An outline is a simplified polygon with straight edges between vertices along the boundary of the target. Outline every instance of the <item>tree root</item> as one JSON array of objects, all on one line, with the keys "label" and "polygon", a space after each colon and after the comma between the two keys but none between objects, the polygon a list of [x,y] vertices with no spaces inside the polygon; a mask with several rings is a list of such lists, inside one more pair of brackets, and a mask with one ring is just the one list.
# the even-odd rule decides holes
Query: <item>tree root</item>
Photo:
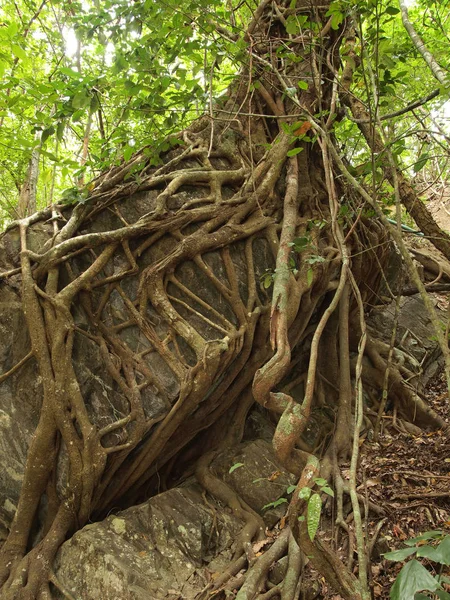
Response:
[{"label": "tree root", "polygon": [[[247,136],[242,114],[224,123],[208,118],[200,119],[182,134],[187,146],[172,147],[164,157],[165,164],[156,168],[141,151],[128,163],[114,167],[95,181],[89,200],[65,211],[66,222],[38,252],[28,249],[28,228],[52,215],[48,210],[10,226],[20,226],[22,299],[32,351],[0,377],[2,383],[33,356],[44,388],[40,421],[30,446],[18,510],[3,552],[0,580],[4,600],[49,600],[53,556],[68,534],[84,525],[96,509],[99,515],[112,506],[134,501],[155,471],[178,454],[200,431],[213,425],[235,401],[241,426],[251,399],[238,397],[252,382],[256,402],[280,416],[274,438],[275,453],[284,467],[301,477],[289,511],[290,532],[285,528],[269,550],[255,560],[251,542],[264,536],[264,520],[210,471],[216,451],[206,453],[197,461],[196,476],[203,488],[226,504],[244,524],[235,546],[234,562],[209,589],[219,589],[249,563],[237,600],[282,596],[280,600],[295,600],[304,553],[345,599],[361,600],[359,583],[334,553],[317,539],[311,541],[305,523],[298,520],[305,510],[297,495],[303,487],[312,488],[320,467],[319,458],[297,448],[314,408],[337,410],[336,451],[340,460],[348,454],[350,421],[354,402],[352,375],[359,372],[349,353],[361,340],[350,340],[355,294],[351,295],[350,281],[364,288],[365,303],[375,295],[384,257],[376,252],[387,236],[377,221],[359,216],[346,232],[339,213],[341,197],[352,203],[354,197],[334,175],[327,133],[317,127],[318,144],[310,144],[278,125],[299,113],[293,94],[279,93],[279,84],[290,82],[266,70],[257,105],[250,94],[238,90],[231,100],[250,114],[272,111],[273,117],[249,121]],[[375,387],[388,389],[403,414],[420,425],[437,428],[446,425],[404,381],[401,366],[389,363],[389,374],[378,346],[367,339],[362,379]],[[94,346],[121,401],[96,415],[74,370],[74,348],[79,351],[75,335],[84,335]],[[139,192],[149,192],[148,211],[130,224],[121,218],[108,232],[99,227],[103,211],[110,210],[120,217],[119,202]],[[258,27],[256,39],[270,39],[278,27],[273,48],[284,38],[284,24],[270,2],[263,0],[249,29],[248,40]],[[41,499],[52,484],[54,491],[43,538],[27,555],[32,527]],[[436,242],[441,234],[402,179],[404,202]],[[262,591],[269,568],[289,548],[288,570],[283,584]],[[307,372],[299,402],[283,384],[292,374],[291,351],[299,353],[299,372]],[[334,394],[328,394],[316,374],[327,375],[317,356],[322,349],[331,348]],[[268,149],[260,162],[240,150],[251,145],[257,132]],[[342,496],[348,490],[335,469],[339,525],[346,530]],[[328,29],[322,40],[325,52],[339,54],[339,34]],[[324,104],[328,93],[337,96],[331,85],[332,69],[320,77]],[[356,105],[343,81],[344,99],[357,117],[364,117],[363,106]],[[302,114],[318,112],[311,90],[302,99]],[[266,65],[264,45],[251,43],[250,56]],[[60,459],[68,463],[67,481],[55,481]],[[305,45],[296,49],[304,55],[301,63],[319,67]],[[127,343],[127,335],[132,328],[138,331],[136,348]],[[307,234],[308,245],[297,252],[295,238]],[[450,239],[442,235],[441,249],[450,257]],[[273,293],[270,301],[265,283],[264,267]],[[138,165],[143,166],[138,178],[130,176]],[[294,90],[299,77],[292,65]],[[2,276],[11,277],[18,269],[9,269]],[[189,199],[178,201],[189,187]],[[159,405],[156,416],[145,416]],[[259,18],[267,7],[269,19]],[[270,327],[265,316],[271,308]],[[249,69],[241,81],[253,74]]]},{"label": "tree root", "polygon": [[[414,390],[404,380],[399,370],[394,364],[390,364],[389,369],[389,393],[391,397],[395,399],[405,415],[410,421],[424,427],[429,427],[435,429],[445,428],[447,425],[443,419],[430,407],[426,404]],[[362,375],[364,381],[368,384],[379,389],[383,389],[387,363],[385,359],[381,356],[372,340],[368,337],[366,348],[366,352],[371,364],[365,361],[364,367]]]},{"label": "tree root", "polygon": [[214,592],[219,590],[223,587],[238,573],[247,566],[248,562],[246,555],[242,555],[241,557],[237,559],[228,566],[226,570],[221,573],[213,582],[209,584],[196,596],[195,600],[206,600],[207,597]]},{"label": "tree root", "polygon": [[277,539],[274,543],[253,565],[250,569],[247,575],[244,583],[237,595],[235,600],[254,600],[256,594],[260,591],[271,565],[282,556],[285,554],[289,544],[290,530],[287,528],[282,531]]},{"label": "tree root", "polygon": [[305,562],[305,558],[294,537],[291,532],[289,537],[288,560],[288,567],[281,588],[281,600],[295,600],[297,589],[299,585],[301,576]]},{"label": "tree root", "polygon": [[195,475],[200,484],[214,497],[225,503],[233,512],[235,516],[245,523],[235,543],[235,547],[233,560],[237,559],[244,553],[250,562],[254,558],[251,544],[253,540],[259,540],[264,539],[265,524],[261,517],[254,511],[226,484],[218,478],[213,475],[209,467],[217,451],[212,451],[202,456],[197,464]]}]

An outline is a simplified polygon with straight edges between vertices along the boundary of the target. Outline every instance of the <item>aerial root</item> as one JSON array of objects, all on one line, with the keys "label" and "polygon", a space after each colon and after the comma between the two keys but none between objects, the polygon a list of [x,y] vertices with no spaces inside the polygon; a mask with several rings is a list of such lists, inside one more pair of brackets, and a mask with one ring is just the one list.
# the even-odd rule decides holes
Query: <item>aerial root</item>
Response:
[{"label": "aerial root", "polygon": [[281,589],[281,600],[295,600],[298,596],[299,588],[301,585],[301,576],[306,560],[294,537],[291,532],[289,536],[288,555],[288,565]]}]

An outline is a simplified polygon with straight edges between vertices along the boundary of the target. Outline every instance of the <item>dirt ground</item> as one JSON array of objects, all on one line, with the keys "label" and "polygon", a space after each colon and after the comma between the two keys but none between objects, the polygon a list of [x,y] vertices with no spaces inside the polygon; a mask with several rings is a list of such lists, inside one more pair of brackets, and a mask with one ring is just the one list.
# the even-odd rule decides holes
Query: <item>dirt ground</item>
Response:
[{"label": "dirt ground", "polygon": [[[388,561],[382,555],[387,552],[405,547],[403,541],[431,530],[442,530],[450,534],[450,444],[449,435],[441,431],[416,435],[402,431],[395,423],[392,412],[384,417],[383,431],[377,443],[366,440],[362,441],[359,474],[359,492],[385,513],[377,514],[370,510],[366,524],[368,528],[371,551],[370,582],[373,598],[383,600],[389,598],[390,589],[404,563]],[[432,407],[448,421],[449,416],[447,391],[443,374],[439,374],[427,387],[427,398]],[[321,529],[328,532],[323,538],[344,557],[349,557],[349,546],[334,524],[333,516],[330,511],[324,518]],[[315,597],[330,600],[341,600],[340,596],[334,594],[319,575],[311,570],[309,574],[312,583],[310,600]],[[434,574],[432,562],[422,559],[425,566]],[[350,552],[352,561],[356,566],[357,558],[356,551]]]}]

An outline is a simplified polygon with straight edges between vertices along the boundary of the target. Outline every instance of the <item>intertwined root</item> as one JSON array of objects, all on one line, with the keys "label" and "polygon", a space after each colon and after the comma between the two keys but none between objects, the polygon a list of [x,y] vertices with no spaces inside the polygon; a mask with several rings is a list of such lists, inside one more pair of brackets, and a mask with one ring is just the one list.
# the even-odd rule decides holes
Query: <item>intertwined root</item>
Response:
[{"label": "intertwined root", "polygon": [[[339,459],[349,452],[352,411],[359,405],[362,381],[384,386],[388,359],[367,336],[363,319],[364,305],[376,294],[386,260],[387,234],[376,219],[364,217],[364,202],[335,175],[326,136],[317,124],[317,143],[305,140],[297,131],[299,109],[309,132],[319,101],[324,115],[336,102],[335,65],[341,34],[328,28],[322,40],[321,63],[312,36],[310,45],[285,33],[285,21],[269,2],[261,2],[246,36],[256,68],[249,66],[231,90],[224,111],[229,121],[200,118],[163,157],[163,165],[157,168],[143,152],[94,180],[89,200],[72,208],[57,206],[12,224],[5,236],[20,232],[20,261],[1,275],[20,294],[31,346],[15,367],[0,376],[0,382],[21,376],[21,368],[33,357],[42,386],[42,401],[38,426],[30,443],[20,499],[9,538],[3,546],[0,579],[5,594],[18,599],[47,598],[52,559],[63,540],[94,515],[99,518],[112,508],[129,504],[156,491],[152,477],[180,456],[180,451],[235,406],[252,385],[255,400],[279,418],[273,445],[280,462],[304,481],[311,464],[318,470],[319,453],[330,447],[325,435],[320,450],[302,441],[314,410],[337,414],[336,449]],[[208,454],[198,464],[197,475],[209,492],[222,498],[246,522],[239,549],[250,553],[249,544],[260,531],[261,521],[210,472]],[[298,520],[290,524],[294,537],[345,594],[356,593],[354,582],[319,544],[310,544]],[[442,423],[405,384],[400,370],[392,363],[388,377],[396,402],[437,426]],[[301,59],[282,75],[266,68],[287,39]],[[312,63],[320,85],[296,102],[285,90],[298,89],[298,81],[310,77]],[[242,588],[241,598],[251,597],[268,567],[262,558]],[[292,577],[298,572],[299,556],[286,532],[270,551],[274,556],[292,548]],[[48,507],[37,540],[30,540],[39,505]],[[308,5],[297,8],[315,20],[326,16]],[[33,241],[36,229],[48,237],[38,250]],[[354,220],[343,218],[340,205],[351,206]],[[290,600],[294,592],[285,584],[282,600]],[[302,506],[291,510],[297,518]],[[257,74],[259,86],[251,86]]]}]

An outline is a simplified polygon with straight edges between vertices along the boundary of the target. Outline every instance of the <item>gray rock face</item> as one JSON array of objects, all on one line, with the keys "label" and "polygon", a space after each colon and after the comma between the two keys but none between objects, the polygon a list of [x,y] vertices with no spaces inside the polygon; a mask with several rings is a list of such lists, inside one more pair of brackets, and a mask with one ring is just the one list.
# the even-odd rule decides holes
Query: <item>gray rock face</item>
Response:
[{"label": "gray rock face", "polygon": [[[105,365],[105,357],[98,342],[98,321],[110,337],[108,351],[112,365],[120,368],[121,360],[117,354],[117,348],[123,348],[122,356],[139,355],[140,364],[135,368],[135,377],[148,430],[136,452],[154,435],[162,418],[168,415],[179,396],[182,377],[199,359],[194,350],[170,324],[170,319],[148,299],[142,309],[142,318],[158,342],[153,342],[138,324],[139,286],[144,270],[167,257],[179,243],[171,234],[163,235],[148,248],[145,244],[147,235],[144,231],[140,239],[130,241],[130,252],[135,252],[136,270],[130,269],[130,260],[122,248],[118,248],[95,280],[89,295],[94,318],[89,316],[78,296],[71,308],[75,327],[73,354],[73,366],[89,420],[98,431],[128,416],[130,409],[129,401],[120,385]],[[0,465],[0,545],[5,538],[16,508],[30,441],[38,423],[42,397],[42,387],[36,361],[30,358],[10,376],[3,377],[30,353],[30,343],[21,300],[21,274],[0,279]],[[241,327],[228,301],[211,281],[223,280],[229,286],[223,255],[218,251],[204,252],[202,258],[206,267],[202,270],[191,260],[182,261],[174,270],[167,282],[167,289],[173,301],[173,321],[186,320],[196,336],[215,347],[225,335],[221,326],[223,318],[228,319],[231,329]],[[234,270],[240,297],[244,307],[248,294],[248,266],[246,260],[245,242],[239,241],[229,246],[230,258],[226,264]],[[0,272],[9,272],[20,267],[20,242],[18,229],[14,228],[0,239]],[[156,192],[150,191],[125,198],[121,203],[121,215],[131,224],[154,208]],[[265,236],[252,242],[254,278],[256,282],[274,260]],[[80,229],[79,234],[109,231],[122,227],[123,223],[112,211],[103,210]],[[35,223],[28,231],[28,249],[39,253],[52,235],[51,224]],[[97,248],[81,253],[70,260],[70,278],[77,277],[89,267],[101,251]],[[132,422],[103,435],[101,443],[106,448],[123,444],[131,437],[134,426]],[[63,444],[58,464],[58,490],[63,490],[67,479],[68,466]],[[262,306],[269,303],[269,293],[258,285],[258,303]],[[104,281],[124,273],[113,290],[108,288]],[[69,274],[61,268],[60,288],[69,283]],[[218,306],[220,312],[212,314],[208,307]],[[158,351],[158,343],[164,346],[166,355]],[[198,225],[192,224],[188,227],[194,232]],[[179,366],[179,373],[172,368],[174,364]],[[188,235],[187,227],[182,233]]]},{"label": "gray rock face", "polygon": [[[436,374],[443,364],[438,342],[435,337],[432,325],[421,298],[417,295],[402,298],[400,306],[396,336],[396,359],[414,373],[420,374],[420,385],[426,385],[427,381]],[[377,309],[372,312],[368,322],[376,337],[380,337],[389,345],[393,327],[395,314],[395,304],[393,303],[388,306]],[[442,313],[442,321],[445,322],[445,314]],[[438,314],[442,312],[436,307]]]},{"label": "gray rock face", "polygon": [[204,561],[222,552],[231,559],[230,547],[233,539],[239,529],[239,522],[232,516],[216,510],[205,504],[200,488],[194,483],[184,487],[166,492],[141,505],[109,517],[102,522],[86,526],[63,545],[58,556],[56,574],[61,583],[77,598],[85,600],[115,600],[120,599],[143,600],[173,597],[172,592],[182,594],[184,598],[192,598],[207,582]]},{"label": "gray rock face", "polygon": [[[34,360],[30,360],[18,371],[0,383],[0,462],[1,466],[0,473],[0,544],[5,538],[12,518],[15,512],[22,480],[29,441],[38,421],[41,393],[41,387]],[[0,298],[0,376],[14,367],[29,351],[29,342],[19,295],[13,288],[2,286]]]},{"label": "gray rock face", "polygon": [[[222,570],[228,565],[233,553],[232,543],[243,524],[228,510],[218,506],[213,498],[203,496],[201,487],[194,481],[189,481],[182,486],[155,496],[145,503],[108,517],[104,521],[86,526],[62,546],[57,558],[56,575],[61,585],[76,598],[82,600],[133,600],[192,599],[208,582],[211,575]],[[228,474],[226,481],[252,508],[272,521],[279,518],[286,506],[279,508],[276,515],[261,508],[286,494],[286,488],[292,481],[293,476],[283,473],[276,461],[270,443],[256,440],[217,457],[211,468],[217,475]],[[230,467],[239,462],[243,465],[229,473]]]}]

